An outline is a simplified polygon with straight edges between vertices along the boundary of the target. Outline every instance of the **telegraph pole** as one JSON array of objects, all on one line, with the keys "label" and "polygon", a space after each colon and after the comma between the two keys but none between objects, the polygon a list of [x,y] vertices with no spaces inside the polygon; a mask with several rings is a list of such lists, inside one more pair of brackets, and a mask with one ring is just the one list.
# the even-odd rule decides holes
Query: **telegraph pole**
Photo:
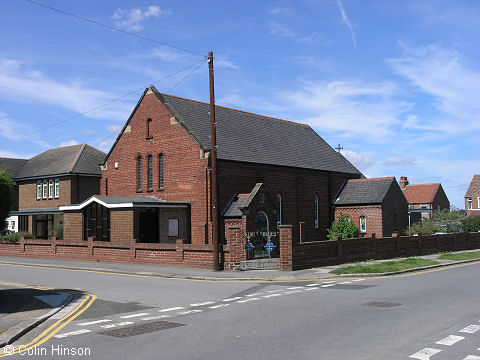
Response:
[{"label": "telegraph pole", "polygon": [[214,81],[213,52],[208,52],[209,76],[210,98],[210,120],[211,142],[211,188],[212,224],[212,239],[213,261],[213,271],[219,271],[219,256],[218,233],[218,222],[217,199],[216,152],[216,131],[215,108]]}]

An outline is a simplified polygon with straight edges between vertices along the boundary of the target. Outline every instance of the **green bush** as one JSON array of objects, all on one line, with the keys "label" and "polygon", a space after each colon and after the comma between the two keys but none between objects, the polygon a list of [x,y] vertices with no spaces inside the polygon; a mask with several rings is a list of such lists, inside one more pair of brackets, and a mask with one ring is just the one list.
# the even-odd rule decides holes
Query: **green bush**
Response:
[{"label": "green bush", "polygon": [[32,233],[28,232],[18,232],[14,233],[11,233],[0,237],[0,242],[15,243],[19,242],[21,236],[22,238],[22,236],[26,239],[35,239],[35,237]]},{"label": "green bush", "polygon": [[337,221],[334,221],[330,229],[327,229],[328,234],[327,237],[332,240],[334,236],[341,236],[342,239],[354,238],[358,237],[360,233],[360,229],[352,222],[349,216],[341,214]]},{"label": "green bush", "polygon": [[480,216],[471,216],[473,217],[469,217],[463,220],[462,225],[462,227],[465,231],[470,232],[475,232],[480,231]]},{"label": "green bush", "polygon": [[55,225],[54,232],[54,236],[57,238],[55,239],[59,239],[63,240],[63,225],[61,224],[56,226]]},{"label": "green bush", "polygon": [[410,234],[409,232],[409,228],[407,227],[405,231],[406,234],[412,235],[416,233],[417,233],[422,236],[429,235],[431,235],[437,232],[443,232],[441,226],[430,219],[428,219],[428,220],[416,222],[410,226]]},{"label": "green bush", "polygon": [[14,197],[13,182],[10,177],[8,173],[0,169],[0,217],[0,229],[3,229],[5,220],[8,215],[8,213],[13,202]]}]

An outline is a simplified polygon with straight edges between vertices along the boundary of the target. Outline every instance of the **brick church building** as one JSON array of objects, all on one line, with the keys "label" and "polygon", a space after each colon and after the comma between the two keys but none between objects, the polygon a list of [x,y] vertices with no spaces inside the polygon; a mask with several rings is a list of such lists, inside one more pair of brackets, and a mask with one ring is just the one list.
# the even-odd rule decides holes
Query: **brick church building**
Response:
[{"label": "brick church building", "polygon": [[[154,262],[210,267],[212,263],[212,224],[209,104],[160,93],[151,85],[144,92],[109,152],[102,167],[101,195],[92,197],[81,204],[63,207],[65,218],[65,237],[78,240],[91,238],[95,241],[103,240],[120,249],[133,241],[136,247],[134,257],[143,257]],[[281,224],[292,225],[293,240],[303,242],[326,239],[326,230],[334,219],[334,198],[345,181],[363,177],[360,171],[331,147],[312,129],[307,125],[254,114],[216,105],[217,179],[220,255],[228,263],[229,244],[225,239],[225,219],[245,218],[244,231],[276,232]]]}]

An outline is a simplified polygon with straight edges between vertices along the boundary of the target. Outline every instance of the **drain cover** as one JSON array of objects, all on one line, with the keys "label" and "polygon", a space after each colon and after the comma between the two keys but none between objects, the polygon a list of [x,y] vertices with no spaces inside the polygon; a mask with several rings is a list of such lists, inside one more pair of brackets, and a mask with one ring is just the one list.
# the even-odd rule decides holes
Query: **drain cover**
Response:
[{"label": "drain cover", "polygon": [[134,336],[157,331],[164,330],[181,326],[184,326],[185,324],[169,322],[165,321],[159,321],[138,325],[134,325],[120,328],[111,330],[103,331],[99,332],[100,334],[122,338]]},{"label": "drain cover", "polygon": [[380,307],[382,308],[386,308],[398,306],[402,305],[399,303],[387,302],[383,302],[373,301],[371,302],[370,302],[362,304],[363,306]]}]

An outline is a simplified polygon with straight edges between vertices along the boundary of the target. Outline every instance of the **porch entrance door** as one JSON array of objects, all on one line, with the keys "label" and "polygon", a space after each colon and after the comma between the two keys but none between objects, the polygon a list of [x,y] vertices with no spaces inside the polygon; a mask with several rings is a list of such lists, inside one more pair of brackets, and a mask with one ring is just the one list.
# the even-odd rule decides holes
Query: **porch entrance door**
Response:
[{"label": "porch entrance door", "polygon": [[159,235],[159,218],[158,209],[151,209],[139,213],[139,228],[140,238],[141,242],[145,242],[149,243],[160,242]]}]

